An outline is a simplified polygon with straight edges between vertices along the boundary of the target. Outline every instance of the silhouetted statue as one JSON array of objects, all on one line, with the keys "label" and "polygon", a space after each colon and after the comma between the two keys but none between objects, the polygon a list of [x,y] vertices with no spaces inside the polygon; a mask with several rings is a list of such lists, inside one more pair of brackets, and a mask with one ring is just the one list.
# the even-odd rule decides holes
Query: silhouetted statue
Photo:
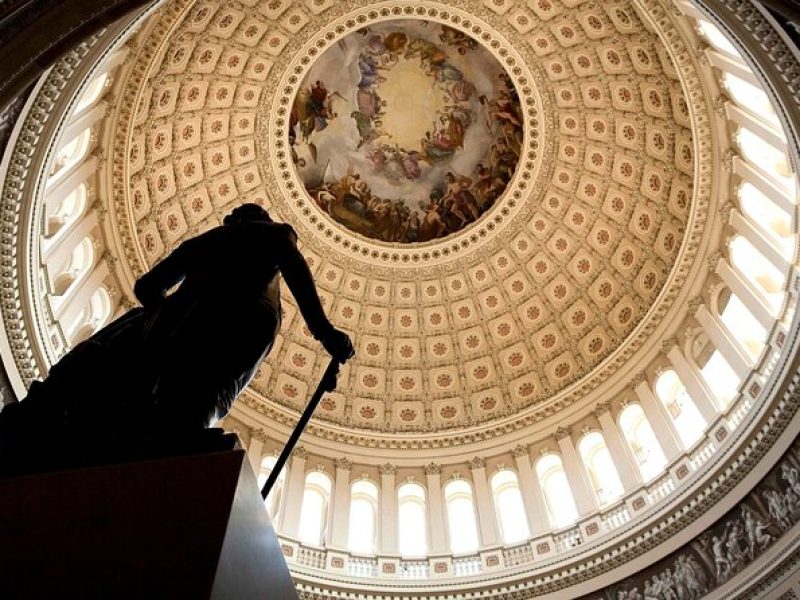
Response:
[{"label": "silhouetted statue", "polygon": [[134,284],[134,293],[143,306],[134,308],[65,355],[51,370],[45,382],[35,382],[24,401],[9,406],[0,413],[0,469],[34,453],[32,463],[53,462],[47,453],[68,448],[76,454],[66,462],[105,459],[104,451],[125,453],[142,445],[190,438],[224,416],[270,350],[281,323],[279,275],[283,276],[313,336],[341,363],[354,355],[350,337],[330,324],[320,303],[309,268],[296,246],[297,237],[290,225],[274,223],[262,207],[247,203],[230,212],[222,225],[183,243]]}]

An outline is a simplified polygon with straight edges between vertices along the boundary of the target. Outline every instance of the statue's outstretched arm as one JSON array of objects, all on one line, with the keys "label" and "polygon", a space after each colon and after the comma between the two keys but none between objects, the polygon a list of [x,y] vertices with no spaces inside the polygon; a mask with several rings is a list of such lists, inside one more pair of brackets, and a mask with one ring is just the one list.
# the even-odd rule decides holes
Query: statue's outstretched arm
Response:
[{"label": "statue's outstretched arm", "polygon": [[315,338],[320,339],[330,332],[333,328],[325,313],[320,301],[312,275],[304,258],[296,246],[297,237],[295,232],[287,227],[286,237],[278,254],[278,266],[312,334]]},{"label": "statue's outstretched arm", "polygon": [[185,257],[186,251],[184,245],[181,245],[169,255],[163,259],[137,281],[134,286],[134,293],[141,304],[146,308],[155,307],[165,298],[167,291],[184,279],[185,275]]},{"label": "statue's outstretched arm", "polygon": [[313,336],[320,341],[329,353],[343,362],[353,356],[353,348],[352,343],[347,334],[335,328],[330,322],[325,314],[314,283],[312,275],[304,258],[296,246],[297,237],[291,227],[287,227],[284,241],[278,253],[278,266]]}]

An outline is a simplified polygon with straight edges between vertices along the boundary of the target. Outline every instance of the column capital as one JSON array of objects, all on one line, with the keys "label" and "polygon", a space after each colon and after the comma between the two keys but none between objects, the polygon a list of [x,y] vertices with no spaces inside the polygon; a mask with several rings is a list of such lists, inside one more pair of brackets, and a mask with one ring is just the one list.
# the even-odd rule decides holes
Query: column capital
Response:
[{"label": "column capital", "polygon": [[260,428],[258,429],[250,429],[250,437],[263,443],[269,442],[269,438],[265,430]]},{"label": "column capital", "polygon": [[734,205],[730,200],[726,200],[719,208],[719,213],[723,222],[723,223],[727,223],[730,219],[731,214],[734,210]]},{"label": "column capital", "polygon": [[564,427],[558,427],[553,435],[557,441],[560,441],[571,436],[571,429]]},{"label": "column capital", "polygon": [[291,456],[294,457],[305,460],[308,458],[308,453],[306,449],[302,446],[298,446],[292,451]]},{"label": "column capital", "polygon": [[393,475],[397,472],[397,467],[390,463],[386,463],[379,466],[379,471],[381,475]]},{"label": "column capital", "polygon": [[514,458],[519,458],[527,456],[529,457],[529,451],[528,447],[518,444],[512,450],[512,454]]},{"label": "column capital", "polygon": [[599,402],[596,406],[594,410],[594,415],[599,418],[602,415],[609,413],[611,408],[611,404],[608,400],[604,402]]},{"label": "column capital", "polygon": [[429,476],[434,475],[441,475],[441,466],[432,462],[424,467],[425,474]]},{"label": "column capital", "polygon": [[695,316],[700,307],[703,303],[702,297],[698,295],[699,296],[694,296],[690,298],[687,304],[688,310],[690,315]]},{"label": "column capital", "polygon": [[719,262],[723,257],[722,252],[718,249],[713,251],[708,255],[707,260],[707,265],[710,271],[716,272],[717,266]]},{"label": "column capital", "polygon": [[[734,159],[739,157],[739,153],[733,148],[729,148],[723,153],[722,160],[722,165],[725,170],[731,174],[734,170]],[[727,221],[727,216],[724,216],[722,220]],[[724,97],[723,99],[723,113],[724,111]]]},{"label": "column capital", "polygon": [[677,336],[670,336],[662,341],[661,349],[664,354],[668,354],[672,349],[679,346],[679,340]]},{"label": "column capital", "polygon": [[334,461],[337,470],[342,470],[351,471],[353,466],[352,462],[348,459],[344,457],[338,458]]},{"label": "column capital", "polygon": [[630,383],[633,388],[639,387],[638,386],[643,383],[647,380],[646,376],[644,372],[640,372],[631,377]]},{"label": "column capital", "polygon": [[469,461],[469,466],[471,470],[479,469],[481,468],[485,468],[486,463],[485,459],[480,457],[476,456]]}]

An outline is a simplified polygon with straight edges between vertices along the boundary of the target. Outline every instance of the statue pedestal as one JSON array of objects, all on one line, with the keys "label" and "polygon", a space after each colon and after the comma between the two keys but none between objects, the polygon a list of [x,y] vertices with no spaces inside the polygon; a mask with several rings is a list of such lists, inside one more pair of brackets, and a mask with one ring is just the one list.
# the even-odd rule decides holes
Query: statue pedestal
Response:
[{"label": "statue pedestal", "polygon": [[137,598],[264,600],[297,600],[296,592],[243,450],[233,450],[4,479],[0,481],[0,598],[99,598],[108,599]]}]

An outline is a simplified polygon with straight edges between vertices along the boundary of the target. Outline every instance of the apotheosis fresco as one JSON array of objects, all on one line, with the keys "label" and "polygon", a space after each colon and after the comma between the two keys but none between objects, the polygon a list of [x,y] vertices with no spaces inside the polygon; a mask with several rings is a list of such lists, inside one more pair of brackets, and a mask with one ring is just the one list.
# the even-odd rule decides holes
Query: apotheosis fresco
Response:
[{"label": "apotheosis fresco", "polygon": [[393,20],[357,30],[323,53],[305,79],[292,108],[290,135],[293,161],[309,194],[322,210],[353,232],[382,241],[408,243],[428,241],[454,233],[480,218],[504,191],[515,172],[523,139],[522,119],[517,94],[507,74],[491,54],[466,34],[435,22],[417,20]]}]

